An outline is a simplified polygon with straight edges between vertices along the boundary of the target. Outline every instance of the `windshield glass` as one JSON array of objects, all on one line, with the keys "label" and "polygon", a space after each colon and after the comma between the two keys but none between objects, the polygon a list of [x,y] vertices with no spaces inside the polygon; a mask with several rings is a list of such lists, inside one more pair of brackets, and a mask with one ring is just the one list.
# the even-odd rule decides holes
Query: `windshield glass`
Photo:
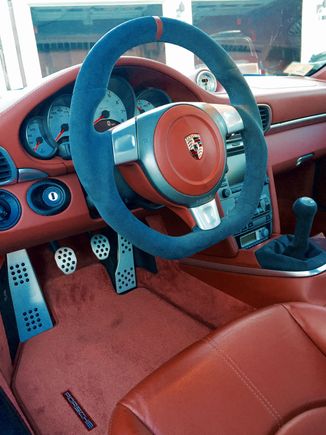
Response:
[{"label": "windshield glass", "polygon": [[[309,75],[323,66],[326,62],[326,0],[158,0],[152,1],[122,0],[118,1],[108,0],[67,0],[63,2],[56,0],[3,0],[0,4],[0,89],[18,89],[33,83],[40,78],[75,64],[82,62],[88,51],[103,34],[118,24],[130,19],[147,15],[166,16],[179,19],[193,24],[206,32],[227,51],[237,64],[243,74],[274,75]],[[141,56],[164,62],[190,76],[197,68],[204,66],[201,61],[185,50],[166,44],[155,43],[137,47],[126,54],[136,56]]]}]

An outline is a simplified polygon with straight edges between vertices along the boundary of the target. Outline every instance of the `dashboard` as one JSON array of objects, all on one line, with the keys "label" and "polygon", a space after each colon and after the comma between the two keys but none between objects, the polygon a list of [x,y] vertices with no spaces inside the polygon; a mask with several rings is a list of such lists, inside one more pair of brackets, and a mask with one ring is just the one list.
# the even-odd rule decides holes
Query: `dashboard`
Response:
[{"label": "dashboard", "polygon": [[[0,102],[0,206],[2,194],[12,195],[17,201],[17,219],[14,226],[0,231],[0,252],[3,253],[40,244],[103,227],[104,223],[97,214],[92,213],[83,190],[75,173],[69,147],[69,114],[72,91],[80,67],[74,66],[44,79],[36,87],[23,91],[10,102]],[[295,167],[299,158],[310,153],[316,160],[326,154],[326,85],[325,81],[308,78],[282,77],[248,77],[248,82],[262,110],[261,115],[267,117],[265,136],[269,150],[269,177],[272,202],[274,232],[279,231],[277,204],[273,182],[273,174]],[[194,77],[187,77],[167,66],[151,60],[125,57],[120,59],[115,68],[106,93],[93,116],[93,127],[102,132],[140,113],[171,102],[204,102],[221,104],[228,103],[228,98],[221,85],[217,82],[215,91],[211,93],[212,81],[207,71]],[[40,183],[52,183],[57,191],[64,190],[69,201],[57,208],[58,212],[52,214],[31,205],[33,198],[38,199]],[[228,174],[229,187],[234,190],[236,185],[242,181],[243,162],[240,157],[230,159],[230,167],[236,168]],[[237,138],[230,138],[230,147],[236,155]],[[1,169],[3,162],[11,175],[2,177]],[[144,210],[139,206],[134,212],[143,217]]]}]

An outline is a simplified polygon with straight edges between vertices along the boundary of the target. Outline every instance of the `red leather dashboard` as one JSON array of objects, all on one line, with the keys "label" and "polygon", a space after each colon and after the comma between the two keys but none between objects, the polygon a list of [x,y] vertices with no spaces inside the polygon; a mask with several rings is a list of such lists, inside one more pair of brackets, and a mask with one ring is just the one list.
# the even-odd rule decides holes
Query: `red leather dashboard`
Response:
[{"label": "red leather dashboard", "polygon": [[[31,182],[20,183],[2,187],[16,195],[22,206],[22,215],[16,226],[9,230],[0,232],[0,252],[3,253],[93,229],[104,224],[100,219],[95,220],[90,217],[84,196],[71,161],[56,157],[50,160],[40,160],[28,154],[23,147],[20,138],[20,129],[24,120],[34,108],[75,80],[79,67],[75,66],[44,79],[38,87],[25,92],[15,101],[0,110],[0,145],[9,152],[17,168],[31,168],[38,169],[66,183],[70,191],[72,200],[68,208],[63,212],[54,216],[40,216],[31,210],[26,201],[26,192]],[[259,103],[269,104],[272,111],[272,124],[278,124],[267,133],[270,163],[274,173],[294,166],[298,157],[312,152],[318,158],[326,153],[326,117],[310,118],[315,115],[326,114],[326,83],[320,80],[310,78],[270,77],[251,77],[247,80]],[[121,59],[116,66],[133,87],[150,86],[162,89],[171,97],[172,101],[204,101],[214,103],[224,103],[228,100],[222,88],[214,94],[208,93],[197,86],[195,82],[172,69],[157,62],[132,57]],[[301,122],[289,123],[284,122],[297,119]]]}]

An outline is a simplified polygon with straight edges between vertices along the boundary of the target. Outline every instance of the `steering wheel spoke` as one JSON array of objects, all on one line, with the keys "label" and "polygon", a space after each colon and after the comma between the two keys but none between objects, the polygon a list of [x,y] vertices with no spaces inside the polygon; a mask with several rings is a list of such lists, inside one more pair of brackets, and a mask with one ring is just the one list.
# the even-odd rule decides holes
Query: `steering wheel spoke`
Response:
[{"label": "steering wheel spoke", "polygon": [[138,160],[139,156],[138,151],[138,145],[137,134],[136,129],[135,118],[129,120],[120,124],[114,128],[111,132],[112,143],[114,159],[114,164],[119,165],[133,162]]},{"label": "steering wheel spoke", "polygon": [[217,205],[215,198],[210,201],[206,203],[199,206],[190,208],[190,211],[198,227],[202,230],[210,230],[218,227],[221,221],[220,215],[218,210]]},{"label": "steering wheel spoke", "polygon": [[231,134],[236,133],[244,129],[244,124],[241,116],[238,111],[234,106],[225,104],[196,103],[196,105],[206,112],[212,119],[218,127],[220,131],[224,133],[224,137]]},{"label": "steering wheel spoke", "polygon": [[243,121],[239,113],[235,107],[231,105],[213,104],[214,107],[218,112],[221,116],[225,125],[227,130],[227,134],[231,134],[236,133],[244,129],[244,126]]}]

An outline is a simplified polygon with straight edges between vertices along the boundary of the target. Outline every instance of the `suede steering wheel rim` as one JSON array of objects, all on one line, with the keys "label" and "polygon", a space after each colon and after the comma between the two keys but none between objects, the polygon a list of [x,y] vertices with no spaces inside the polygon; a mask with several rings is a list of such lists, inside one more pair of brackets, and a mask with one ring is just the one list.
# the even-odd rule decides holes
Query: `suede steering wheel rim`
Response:
[{"label": "suede steering wheel rim", "polygon": [[[267,159],[267,149],[256,102],[245,80],[233,61],[223,49],[207,35],[196,27],[174,19],[151,17],[143,17],[126,22],[116,27],[101,38],[90,51],[82,65],[75,84],[71,103],[70,122],[70,140],[72,157],[76,172],[83,186],[107,224],[137,247],[155,256],[174,259],[190,256],[223,240],[230,235],[237,233],[250,219],[255,212],[266,175]],[[246,159],[246,168],[242,192],[232,212],[211,229],[200,229],[196,227],[188,234],[174,237],[159,233],[138,220],[127,207],[120,196],[115,181],[115,165],[121,163],[117,149],[124,148],[129,133],[135,126],[127,121],[119,126],[122,133],[116,141],[114,130],[99,134],[93,127],[93,116],[98,105],[104,96],[115,62],[128,50],[138,45],[156,41],[173,43],[191,51],[199,57],[212,71],[228,93],[231,107],[235,108],[243,124],[242,133]],[[206,195],[202,202],[213,199],[218,187],[218,183]],[[156,118],[160,117],[168,109],[156,113]],[[135,148],[129,148],[127,152],[135,153]],[[193,205],[198,206],[200,198],[197,198]],[[145,118],[153,122],[152,117]],[[196,111],[202,109],[195,106]]]}]

